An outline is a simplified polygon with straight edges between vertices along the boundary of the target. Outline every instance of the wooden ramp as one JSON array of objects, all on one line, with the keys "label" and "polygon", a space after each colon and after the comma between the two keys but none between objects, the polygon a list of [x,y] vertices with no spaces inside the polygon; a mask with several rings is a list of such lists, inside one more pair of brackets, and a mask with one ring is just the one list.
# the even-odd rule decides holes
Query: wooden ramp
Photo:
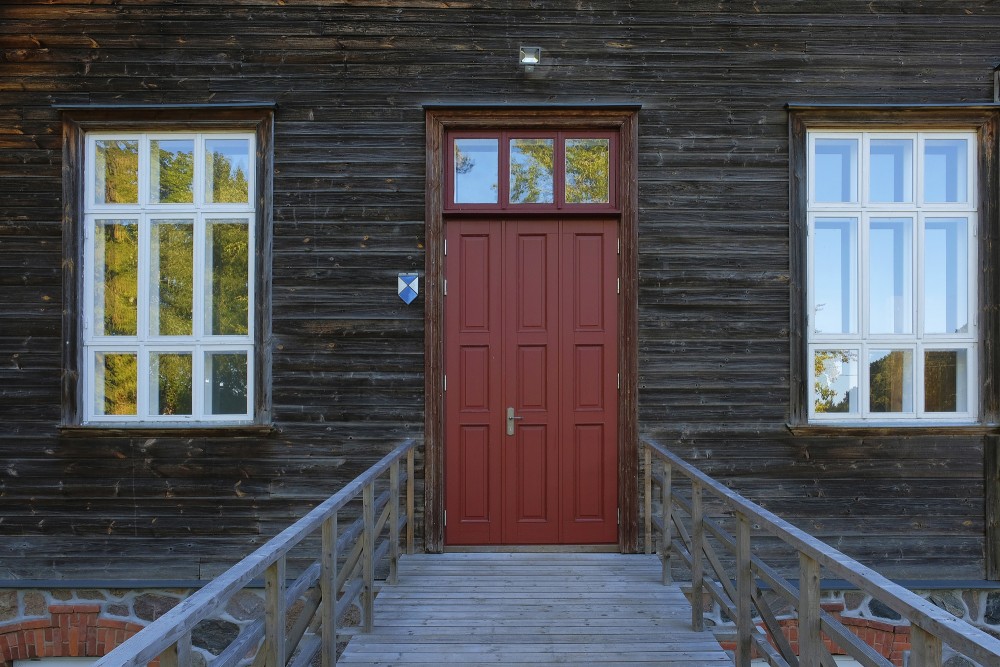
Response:
[{"label": "wooden ramp", "polygon": [[398,585],[383,587],[376,599],[374,633],[354,635],[338,664],[355,665],[438,664],[462,665],[555,664],[622,665],[732,666],[732,661],[710,633],[690,630],[691,608],[678,587],[659,584],[660,564],[655,556],[607,554],[462,553],[456,554],[403,556],[400,562]]}]

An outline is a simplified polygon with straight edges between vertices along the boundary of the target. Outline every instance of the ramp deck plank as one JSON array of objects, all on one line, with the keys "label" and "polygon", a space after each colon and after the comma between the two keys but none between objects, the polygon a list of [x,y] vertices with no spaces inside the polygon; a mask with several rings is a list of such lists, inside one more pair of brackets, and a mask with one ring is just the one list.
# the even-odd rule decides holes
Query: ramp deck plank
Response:
[{"label": "ramp deck plank", "polygon": [[694,632],[690,626],[690,606],[678,587],[660,584],[660,565],[656,557],[640,555],[541,553],[457,553],[408,555],[400,560],[398,585],[385,585],[376,598],[374,632],[354,634],[337,664],[360,665],[458,664],[463,665],[538,664],[731,666],[732,661],[709,632]]}]

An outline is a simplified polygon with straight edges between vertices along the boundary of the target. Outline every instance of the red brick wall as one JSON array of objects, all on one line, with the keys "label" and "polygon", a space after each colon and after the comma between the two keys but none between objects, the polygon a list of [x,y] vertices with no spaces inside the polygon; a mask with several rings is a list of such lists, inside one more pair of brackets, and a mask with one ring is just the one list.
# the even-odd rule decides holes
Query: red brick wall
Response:
[{"label": "red brick wall", "polygon": [[7,666],[14,660],[48,657],[101,657],[141,630],[142,626],[135,623],[99,617],[100,606],[96,604],[64,604],[48,606],[50,618],[35,619],[0,625],[0,662]]}]

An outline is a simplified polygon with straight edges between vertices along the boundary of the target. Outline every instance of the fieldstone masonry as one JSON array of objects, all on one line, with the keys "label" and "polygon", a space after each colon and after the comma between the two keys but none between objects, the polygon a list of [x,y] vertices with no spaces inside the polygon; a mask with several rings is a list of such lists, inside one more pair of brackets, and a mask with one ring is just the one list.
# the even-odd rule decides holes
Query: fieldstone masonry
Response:
[{"label": "fieldstone masonry", "polygon": [[[108,589],[104,590],[14,590],[0,590],[0,665],[8,665],[14,660],[47,657],[101,657],[172,608],[193,591],[185,589],[139,590]],[[219,617],[203,621],[191,632],[195,660],[191,667],[204,667],[213,656],[218,654],[238,635],[242,628],[263,613],[263,592],[244,590],[237,594]]]}]

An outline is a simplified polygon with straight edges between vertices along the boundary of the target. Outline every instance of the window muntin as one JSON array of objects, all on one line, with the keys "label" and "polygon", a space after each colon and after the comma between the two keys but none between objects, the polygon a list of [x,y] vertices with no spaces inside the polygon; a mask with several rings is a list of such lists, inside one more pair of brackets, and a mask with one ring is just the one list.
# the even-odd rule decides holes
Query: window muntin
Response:
[{"label": "window muntin", "polygon": [[975,134],[968,132],[810,132],[808,136],[808,303],[809,415],[811,421],[909,421],[971,422],[977,418],[973,371],[978,348],[973,311],[976,303],[975,244],[977,213],[974,192]]},{"label": "window muntin", "polygon": [[86,139],[84,240],[83,397],[84,422],[180,423],[245,423],[253,420],[253,320],[251,306],[254,289],[254,134],[253,133],[89,134]]}]

